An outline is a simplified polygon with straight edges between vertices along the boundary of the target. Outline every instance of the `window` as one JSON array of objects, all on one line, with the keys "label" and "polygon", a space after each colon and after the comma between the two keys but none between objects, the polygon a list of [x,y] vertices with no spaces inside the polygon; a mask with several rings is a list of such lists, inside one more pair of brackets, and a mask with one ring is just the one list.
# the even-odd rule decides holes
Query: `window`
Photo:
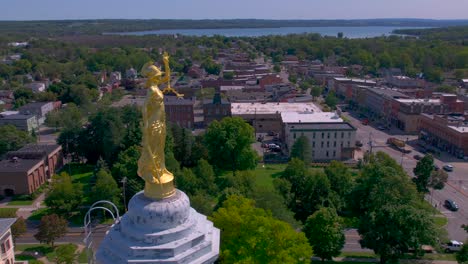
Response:
[{"label": "window", "polygon": [[315,131],[313,134],[313,138],[315,139],[316,135]]},{"label": "window", "polygon": [[324,132],[322,132],[322,140],[324,137]]},{"label": "window", "polygon": [[351,132],[348,132],[348,137],[351,138]]},{"label": "window", "polygon": [[324,146],[324,142],[322,140],[321,145],[322,149]]},{"label": "window", "polygon": [[341,132],[341,138],[344,138],[344,132]]},{"label": "window", "polygon": [[326,157],[329,157],[329,151],[326,151]]},{"label": "window", "polygon": [[330,145],[329,143],[331,143],[327,141],[327,147],[331,146]]},{"label": "window", "polygon": [[348,147],[350,147],[350,141],[347,142]]},{"label": "window", "polygon": [[336,140],[334,143],[334,147],[336,147],[337,143],[336,145]]},{"label": "window", "polygon": [[340,147],[343,147],[343,142],[341,142],[340,145]]},{"label": "window", "polygon": [[336,140],[337,136],[337,132],[334,133],[334,137]]},{"label": "window", "polygon": [[333,157],[336,157],[336,151],[333,151]]},{"label": "window", "polygon": [[312,142],[312,146],[315,147],[315,142],[316,141]]},{"label": "window", "polygon": [[293,138],[296,139],[296,133],[293,133]]},{"label": "window", "polygon": [[327,138],[330,138],[330,133],[328,131],[327,135]]}]

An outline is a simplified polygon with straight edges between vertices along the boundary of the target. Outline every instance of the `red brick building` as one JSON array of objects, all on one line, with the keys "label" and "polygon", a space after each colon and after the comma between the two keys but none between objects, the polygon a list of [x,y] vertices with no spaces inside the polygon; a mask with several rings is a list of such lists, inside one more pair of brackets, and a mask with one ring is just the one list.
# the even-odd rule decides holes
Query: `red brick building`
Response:
[{"label": "red brick building", "polygon": [[259,80],[259,84],[262,89],[264,90],[266,85],[280,84],[283,83],[282,77],[281,79],[278,75],[268,75]]},{"label": "red brick building", "polygon": [[4,195],[31,194],[35,191],[63,166],[63,158],[61,146],[57,145],[33,144],[29,144],[17,151],[7,152],[5,160],[0,161],[0,193]]},{"label": "red brick building", "polygon": [[428,144],[450,153],[460,158],[468,155],[468,117],[461,115],[439,115],[421,114],[418,123],[418,128],[420,131],[420,139],[424,141]]},{"label": "red brick building", "polygon": [[190,99],[182,98],[178,98],[175,96],[165,96],[164,99],[165,103],[165,107],[166,117],[168,121],[178,125],[184,128],[191,129],[194,127],[194,105],[195,101],[191,97]]}]

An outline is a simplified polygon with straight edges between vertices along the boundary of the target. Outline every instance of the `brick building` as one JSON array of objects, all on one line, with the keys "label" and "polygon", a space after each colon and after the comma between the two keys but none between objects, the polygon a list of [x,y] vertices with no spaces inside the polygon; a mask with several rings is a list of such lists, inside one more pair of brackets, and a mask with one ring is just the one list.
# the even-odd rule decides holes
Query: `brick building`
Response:
[{"label": "brick building", "polygon": [[194,127],[194,106],[195,100],[192,98],[188,99],[184,98],[178,98],[175,96],[164,96],[165,109],[166,115],[167,120],[184,128],[191,129]]},{"label": "brick building", "polygon": [[428,144],[436,147],[444,151],[446,151],[460,158],[468,155],[468,117],[461,115],[439,115],[421,114],[418,123],[418,128],[420,131],[420,139]]},{"label": "brick building", "polygon": [[221,95],[218,88],[217,91],[214,96],[212,100],[205,100],[203,105],[204,125],[207,126],[213,121],[216,120],[220,120],[225,117],[230,117],[231,115],[231,103],[227,100],[221,98]]},{"label": "brick building", "polygon": [[29,144],[17,151],[11,151],[6,154],[6,159],[0,161],[0,193],[6,195],[27,194],[31,194],[39,188],[43,184],[59,169],[63,166],[63,158],[61,146],[57,145],[33,144]]}]

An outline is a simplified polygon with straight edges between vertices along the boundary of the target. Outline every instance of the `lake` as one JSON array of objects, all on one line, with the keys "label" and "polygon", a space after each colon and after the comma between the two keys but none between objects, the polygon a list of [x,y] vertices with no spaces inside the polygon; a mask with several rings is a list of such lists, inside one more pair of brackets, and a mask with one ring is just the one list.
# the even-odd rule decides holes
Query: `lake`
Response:
[{"label": "lake", "polygon": [[345,38],[367,38],[376,37],[384,35],[391,35],[391,32],[396,29],[409,28],[424,28],[422,27],[402,27],[380,26],[366,26],[364,27],[290,27],[268,28],[234,28],[212,29],[170,29],[146,31],[110,33],[104,33],[106,34],[129,35],[134,35],[138,36],[147,35],[170,35],[177,34],[191,36],[207,36],[220,35],[228,37],[256,37],[270,35],[283,35],[309,33],[317,33],[323,36],[337,36],[338,32],[343,32]]}]

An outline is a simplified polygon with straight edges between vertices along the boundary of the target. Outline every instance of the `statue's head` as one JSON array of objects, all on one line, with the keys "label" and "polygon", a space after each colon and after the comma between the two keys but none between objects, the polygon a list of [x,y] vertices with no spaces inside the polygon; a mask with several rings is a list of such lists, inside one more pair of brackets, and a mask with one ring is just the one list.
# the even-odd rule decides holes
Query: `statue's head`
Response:
[{"label": "statue's head", "polygon": [[146,63],[142,68],[141,72],[144,77],[151,78],[162,75],[162,73],[160,69],[154,65],[153,61]]}]

